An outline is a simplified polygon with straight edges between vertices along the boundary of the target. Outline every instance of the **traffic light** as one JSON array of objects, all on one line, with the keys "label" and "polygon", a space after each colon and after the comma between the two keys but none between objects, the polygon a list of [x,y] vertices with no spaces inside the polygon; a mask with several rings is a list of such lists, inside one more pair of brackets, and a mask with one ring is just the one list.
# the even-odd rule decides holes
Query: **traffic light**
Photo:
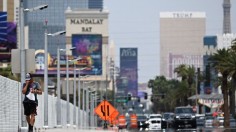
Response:
[{"label": "traffic light", "polygon": [[131,94],[128,94],[128,101],[132,100],[131,99]]},{"label": "traffic light", "polygon": [[140,97],[137,97],[137,102],[140,102]]},{"label": "traffic light", "polygon": [[148,99],[148,94],[146,93],[144,93],[144,98],[145,100]]}]

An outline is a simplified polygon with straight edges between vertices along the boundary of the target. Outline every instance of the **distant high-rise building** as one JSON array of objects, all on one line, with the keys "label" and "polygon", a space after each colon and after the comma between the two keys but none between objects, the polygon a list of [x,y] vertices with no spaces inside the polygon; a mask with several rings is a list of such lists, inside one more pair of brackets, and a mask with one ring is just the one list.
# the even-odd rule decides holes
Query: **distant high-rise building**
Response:
[{"label": "distant high-rise building", "polygon": [[206,16],[204,12],[161,12],[160,15],[160,71],[161,75],[163,75],[168,78],[177,78],[176,73],[174,73],[174,69],[181,64],[192,65],[196,68],[202,68],[203,64],[203,50],[204,52],[203,43],[203,39],[205,34],[206,22]]},{"label": "distant high-rise building", "polygon": [[224,0],[223,5],[223,12],[224,10],[223,14],[224,13],[223,17],[224,15],[223,22],[223,33],[227,34],[225,33],[231,33],[231,18],[230,11],[231,5],[230,0]]},{"label": "distant high-rise building", "polygon": [[[24,7],[26,8],[30,8],[38,6],[43,4],[47,4],[48,8],[44,10],[37,11],[28,13],[25,13],[25,25],[29,27],[28,30],[28,35],[29,40],[28,41],[30,50],[31,49],[44,49],[44,38],[45,24],[47,20],[47,27],[48,33],[54,33],[58,31],[65,30],[65,11],[69,8],[74,10],[77,9],[98,9],[103,8],[103,0],[50,0],[24,0]],[[66,42],[65,37],[60,37],[59,36],[52,38],[53,37],[48,37],[48,52],[55,55],[56,53],[56,48],[58,44],[60,48],[65,48],[65,44]]]},{"label": "distant high-rise building", "polygon": [[88,8],[91,9],[103,9],[103,0],[89,0],[88,3]]}]

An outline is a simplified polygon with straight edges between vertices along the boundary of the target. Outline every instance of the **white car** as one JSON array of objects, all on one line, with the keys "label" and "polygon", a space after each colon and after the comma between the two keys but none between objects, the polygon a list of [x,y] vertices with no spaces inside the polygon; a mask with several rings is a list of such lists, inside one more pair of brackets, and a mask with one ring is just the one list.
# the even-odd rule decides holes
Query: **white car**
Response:
[{"label": "white car", "polygon": [[209,127],[207,128],[212,127],[213,127],[213,123],[214,117],[210,116],[205,116],[205,127]]},{"label": "white car", "polygon": [[149,119],[156,118],[162,118],[162,115],[160,114],[150,114],[149,117]]},{"label": "white car", "polygon": [[[219,126],[220,128],[224,128],[224,117],[217,117],[217,121],[219,121]],[[236,126],[236,122],[234,118],[231,116],[230,119],[230,127],[235,127]]]},{"label": "white car", "polygon": [[149,130],[161,130],[162,129],[161,126],[162,119],[160,118],[152,118],[148,120],[149,126]]}]

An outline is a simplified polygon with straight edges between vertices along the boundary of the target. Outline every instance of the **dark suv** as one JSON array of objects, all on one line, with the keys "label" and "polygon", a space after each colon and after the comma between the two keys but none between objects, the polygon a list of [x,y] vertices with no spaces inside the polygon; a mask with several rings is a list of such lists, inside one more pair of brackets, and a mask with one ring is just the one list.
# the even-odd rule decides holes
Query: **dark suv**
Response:
[{"label": "dark suv", "polygon": [[146,129],[144,128],[148,128],[148,123],[147,122],[148,120],[146,116],[144,115],[138,115],[137,118],[138,128],[140,129],[141,128]]},{"label": "dark suv", "polygon": [[192,108],[193,107],[176,107],[175,110],[174,124],[175,128],[196,128],[197,124],[196,126],[196,117],[194,112]]}]

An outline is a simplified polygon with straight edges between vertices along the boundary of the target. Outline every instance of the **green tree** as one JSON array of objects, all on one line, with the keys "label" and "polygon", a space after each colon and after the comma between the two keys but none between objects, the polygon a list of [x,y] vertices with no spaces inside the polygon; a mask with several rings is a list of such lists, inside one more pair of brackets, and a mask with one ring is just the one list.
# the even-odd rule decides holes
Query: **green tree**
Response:
[{"label": "green tree", "polygon": [[5,68],[0,68],[0,75],[1,75],[5,77],[9,78],[13,80],[19,81],[20,80],[19,76],[15,75],[17,74],[12,74],[11,70],[11,66],[9,66]]},{"label": "green tree", "polygon": [[195,70],[194,66],[190,66],[183,64],[181,65],[180,65],[174,69],[174,72],[178,74],[176,75],[179,77],[181,77],[181,84],[182,82],[180,89],[178,89],[177,94],[178,92],[177,96],[182,97],[180,96],[184,97],[184,99],[183,103],[180,104],[185,105],[187,105],[191,103],[188,101],[188,97],[192,96],[195,92],[196,87],[195,86],[197,85],[194,85],[195,71]]},{"label": "green tree", "polygon": [[229,70],[229,75],[231,78],[231,84],[229,88],[230,105],[230,114],[232,114],[234,118],[235,116],[235,99],[236,83],[236,38],[232,43],[231,49],[228,51],[230,52],[229,56],[226,60],[226,66],[225,68],[228,72]]},{"label": "green tree", "polygon": [[[153,103],[153,105],[152,109],[154,112],[158,112],[173,111],[176,106],[181,104],[183,100],[183,95],[177,96],[177,90],[178,92],[181,85],[181,84],[182,83],[175,79],[169,80],[168,80],[163,76],[156,76],[155,79],[153,79],[149,80],[148,85],[149,88],[152,88],[152,93],[153,93],[151,98]],[[186,92],[181,92],[184,93]],[[181,93],[180,91],[179,93]]]},{"label": "green tree", "polygon": [[227,61],[230,55],[230,51],[224,48],[222,49],[220,49],[209,58],[211,65],[212,63],[213,68],[215,68],[222,76],[221,84],[221,88],[223,93],[224,103],[223,107],[224,117],[224,127],[227,128],[229,127],[229,112],[228,108],[229,108],[228,102],[228,98],[229,92],[227,80],[229,76],[230,72],[228,68],[226,68],[227,64]]}]

